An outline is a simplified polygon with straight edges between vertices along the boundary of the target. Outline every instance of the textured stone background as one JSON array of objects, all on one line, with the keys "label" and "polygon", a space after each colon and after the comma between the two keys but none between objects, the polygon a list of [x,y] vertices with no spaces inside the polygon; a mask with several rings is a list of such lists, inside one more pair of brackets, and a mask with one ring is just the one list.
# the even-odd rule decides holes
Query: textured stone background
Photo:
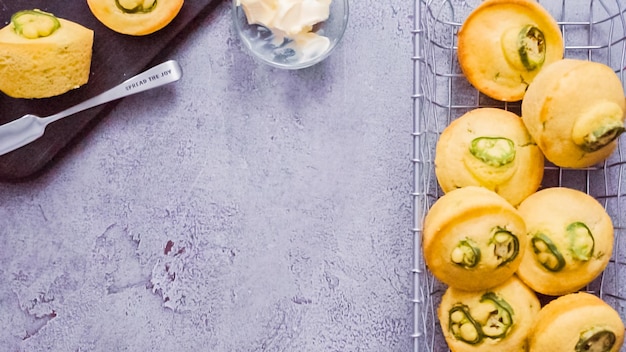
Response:
[{"label": "textured stone background", "polygon": [[301,71],[282,71],[258,64],[245,52],[232,27],[230,4],[226,1],[200,20],[192,32],[178,40],[167,57],[178,60],[186,73],[179,83],[123,100],[98,126],[36,179],[19,183],[0,183],[0,350],[11,351],[410,351],[412,315],[410,302],[412,237],[410,232],[412,45],[411,40],[412,2],[396,0],[360,0],[351,2],[351,21],[340,47],[323,63]]}]

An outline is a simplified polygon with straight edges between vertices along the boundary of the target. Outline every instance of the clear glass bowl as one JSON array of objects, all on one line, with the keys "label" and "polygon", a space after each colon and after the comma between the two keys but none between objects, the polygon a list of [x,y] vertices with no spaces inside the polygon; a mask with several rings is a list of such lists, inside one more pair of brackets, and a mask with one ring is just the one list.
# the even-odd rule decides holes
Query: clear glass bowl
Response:
[{"label": "clear glass bowl", "polygon": [[303,54],[299,50],[290,39],[279,41],[271,30],[263,26],[255,24],[249,25],[245,13],[241,6],[237,6],[237,0],[232,0],[232,12],[236,30],[244,45],[255,58],[274,67],[285,69],[298,69],[312,66],[328,57],[341,40],[347,26],[349,9],[348,8],[348,0],[333,0],[330,6],[329,19],[314,26],[313,33],[326,37],[330,40],[330,44],[325,50]]}]

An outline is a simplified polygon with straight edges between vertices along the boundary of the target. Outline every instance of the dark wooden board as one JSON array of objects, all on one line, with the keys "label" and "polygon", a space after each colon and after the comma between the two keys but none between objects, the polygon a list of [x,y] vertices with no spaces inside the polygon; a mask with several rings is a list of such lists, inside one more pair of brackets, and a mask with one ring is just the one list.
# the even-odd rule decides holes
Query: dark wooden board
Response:
[{"label": "dark wooden board", "polygon": [[[0,92],[0,124],[14,120],[27,113],[33,113],[40,116],[47,116],[63,110],[102,92],[120,83],[151,65],[156,58],[165,51],[174,39],[193,27],[192,22],[201,14],[208,12],[214,7],[217,0],[186,0],[177,17],[167,26],[161,30],[146,36],[131,36],[117,33],[104,26],[92,15],[85,0],[48,1],[44,0],[0,0],[0,27],[8,24],[12,14],[20,10],[37,8],[78,23],[94,31],[94,42],[90,78],[88,83],[82,87],[56,97],[41,99],[17,99],[11,98]],[[43,137],[28,145],[0,157],[0,180],[16,180],[35,177],[48,164],[78,139],[111,109],[113,102],[72,116],[49,125]]]}]

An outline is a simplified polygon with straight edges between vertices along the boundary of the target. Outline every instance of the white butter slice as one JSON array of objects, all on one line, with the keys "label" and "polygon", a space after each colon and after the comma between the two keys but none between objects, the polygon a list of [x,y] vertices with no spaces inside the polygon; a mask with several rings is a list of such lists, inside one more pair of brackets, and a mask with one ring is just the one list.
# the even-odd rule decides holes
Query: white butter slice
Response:
[{"label": "white butter slice", "polygon": [[272,44],[280,48],[280,53],[292,51],[294,60],[304,61],[320,56],[330,47],[330,38],[317,34],[312,31],[315,25],[328,19],[330,14],[330,5],[332,0],[237,0],[237,5],[242,7],[246,15],[248,23],[260,25],[270,30],[273,35],[271,39]]},{"label": "white butter slice", "polygon": [[242,6],[246,15],[249,24],[257,24],[265,26],[269,28],[267,24],[271,24],[278,10],[278,0],[238,0],[238,5]]}]

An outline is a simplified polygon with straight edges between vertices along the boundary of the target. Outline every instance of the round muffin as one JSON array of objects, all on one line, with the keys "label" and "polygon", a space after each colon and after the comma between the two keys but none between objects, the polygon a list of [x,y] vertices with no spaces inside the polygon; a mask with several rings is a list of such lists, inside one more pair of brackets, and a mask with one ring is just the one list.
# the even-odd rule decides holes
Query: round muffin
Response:
[{"label": "round muffin", "polygon": [[10,97],[17,98],[46,98],[59,95],[88,83],[90,72],[94,34],[92,30],[69,20],[59,18],[52,14],[35,9],[21,11],[14,14],[9,24],[0,30],[0,90]]},{"label": "round muffin", "polygon": [[499,285],[512,276],[520,264],[526,245],[526,227],[520,214],[509,202],[494,192],[480,186],[468,186],[450,191],[435,202],[424,219],[423,238],[423,247],[425,263],[436,278],[449,286],[463,290],[483,290]]},{"label": "round muffin", "polygon": [[534,292],[525,285],[517,277],[513,276],[502,284],[488,290],[478,291],[465,291],[452,288],[448,288],[442,299],[437,311],[439,320],[445,340],[452,352],[505,352],[527,351],[528,343],[528,337],[540,308],[540,303]]},{"label": "round muffin", "polygon": [[92,13],[99,21],[112,30],[119,33],[137,36],[147,35],[155,32],[165,27],[175,18],[182,8],[184,0],[169,0],[165,1],[147,0],[87,0],[88,5]]},{"label": "round muffin", "polygon": [[555,296],[577,291],[597,277],[607,265],[612,254],[613,247],[614,231],[611,219],[603,207],[592,197],[581,191],[562,187],[554,187],[541,190],[526,198],[517,209],[525,221],[527,232],[527,248],[517,272],[518,276],[530,287],[539,293]]},{"label": "round muffin", "polygon": [[581,292],[569,294],[556,298],[541,309],[535,320],[535,325],[529,337],[529,352],[560,352],[585,351],[616,352],[620,350],[624,340],[624,325],[618,313],[614,309],[601,299],[589,293]]},{"label": "round muffin", "polygon": [[562,59],[564,51],[564,42],[557,22],[538,2],[531,0],[486,0],[474,9],[463,23],[458,34],[458,60],[461,68],[470,83],[478,90],[488,96],[501,101],[518,101],[523,98],[528,85],[543,68],[556,61]]},{"label": "round muffin", "polygon": [[617,138],[624,130],[624,120],[626,116],[626,103],[622,82],[611,68],[603,64],[584,60],[564,59],[543,69],[529,87],[522,103],[522,118],[528,130],[548,160],[558,166],[576,168],[592,166],[606,159],[616,148]]},{"label": "round muffin", "polygon": [[495,108],[479,108],[470,111],[454,121],[444,129],[436,145],[435,164],[435,173],[442,190],[448,192],[457,188],[472,185],[485,187],[497,193],[515,206],[539,188],[544,174],[544,159],[543,155],[528,133],[520,117],[511,112]]}]

